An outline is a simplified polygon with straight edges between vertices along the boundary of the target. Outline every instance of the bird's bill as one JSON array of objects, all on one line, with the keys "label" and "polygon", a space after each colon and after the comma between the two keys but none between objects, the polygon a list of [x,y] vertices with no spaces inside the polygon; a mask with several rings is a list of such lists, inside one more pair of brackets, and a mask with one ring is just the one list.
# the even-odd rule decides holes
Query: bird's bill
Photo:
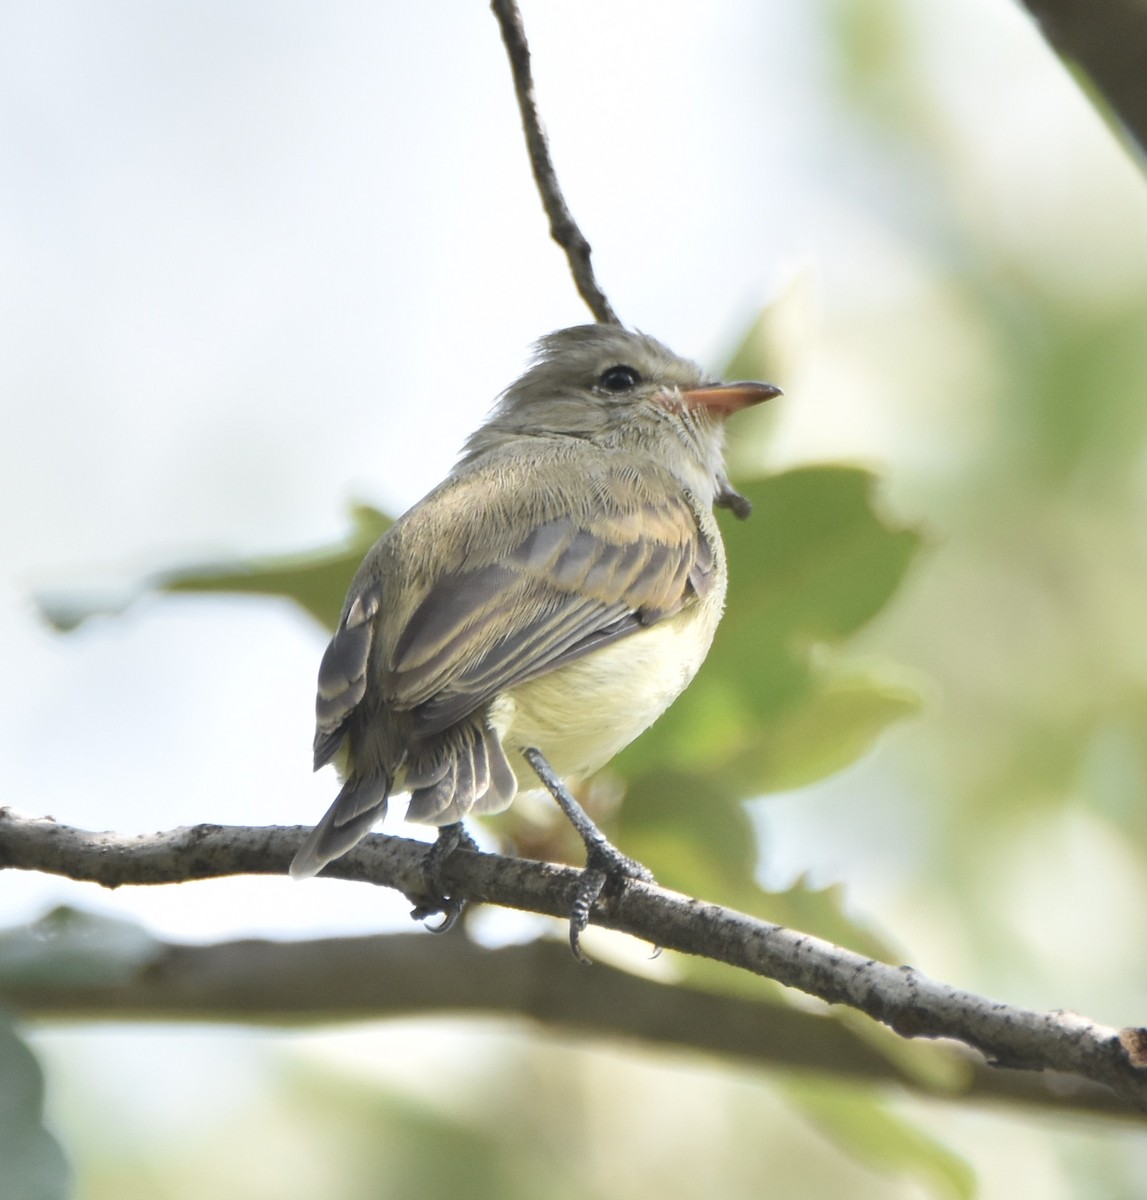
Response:
[{"label": "bird's bill", "polygon": [[746,408],[783,394],[780,388],[770,384],[751,381],[714,384],[681,392],[681,399],[687,408],[704,408],[716,416],[725,417]]}]

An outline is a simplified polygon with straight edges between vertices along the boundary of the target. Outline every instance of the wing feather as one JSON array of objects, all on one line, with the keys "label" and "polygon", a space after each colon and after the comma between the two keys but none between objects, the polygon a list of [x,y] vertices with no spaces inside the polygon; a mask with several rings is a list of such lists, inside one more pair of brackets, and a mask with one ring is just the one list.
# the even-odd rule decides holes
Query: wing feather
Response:
[{"label": "wing feather", "polygon": [[370,587],[352,596],[346,612],[320,663],[316,703],[316,732],[314,742],[314,765],[316,770],[331,760],[341,745],[346,722],[366,694],[367,669],[374,637],[375,619],[382,599],[377,588]]},{"label": "wing feather", "polygon": [[387,667],[387,702],[410,715],[414,729],[423,736],[445,729],[505,690],[675,613],[708,589],[714,555],[686,499],[672,492],[636,510],[617,502],[582,521],[570,515],[541,523],[493,563],[444,575],[429,588],[395,643]]},{"label": "wing feather", "polygon": [[[351,729],[356,759],[368,744],[366,731],[388,711],[400,717],[413,739],[427,739],[467,719],[503,691],[670,616],[707,593],[713,583],[715,551],[687,497],[673,478],[623,458],[609,463],[576,447],[561,449],[573,457],[563,470],[540,471],[541,459],[507,459],[448,481],[394,526],[367,557],[352,587],[344,617],[320,666],[315,747],[316,766],[331,760]],[[465,756],[466,791],[489,794],[491,804],[508,789],[509,766],[480,751]],[[459,786],[456,778],[423,778],[419,807],[430,809]],[[520,512],[534,514],[534,525],[525,536],[513,537]],[[380,753],[390,771],[398,768],[398,742],[393,750]]]}]

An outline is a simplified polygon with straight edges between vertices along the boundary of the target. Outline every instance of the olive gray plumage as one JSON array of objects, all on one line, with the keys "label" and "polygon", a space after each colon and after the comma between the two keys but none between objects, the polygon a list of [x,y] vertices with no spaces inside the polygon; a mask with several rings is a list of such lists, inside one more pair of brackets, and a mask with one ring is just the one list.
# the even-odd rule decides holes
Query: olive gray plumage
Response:
[{"label": "olive gray plumage", "polygon": [[318,684],[315,768],[335,761],[344,780],[341,792],[295,856],[294,877],[310,876],[355,845],[386,812],[388,797],[396,790],[410,791],[409,819],[444,827],[472,813],[498,812],[510,804],[528,767],[521,752],[537,748],[563,779],[580,778],[599,768],[651,723],[689,682],[707,651],[722,610],[726,579],[723,547],[712,510],[715,502],[742,509],[726,478],[722,454],[724,417],[780,392],[769,384],[713,384],[692,364],[645,335],[599,324],[561,330],[538,341],[532,367],[503,394],[490,417],[467,441],[459,461],[446,480],[396,522],[368,553],[350,587],[339,624],[321,663]]}]

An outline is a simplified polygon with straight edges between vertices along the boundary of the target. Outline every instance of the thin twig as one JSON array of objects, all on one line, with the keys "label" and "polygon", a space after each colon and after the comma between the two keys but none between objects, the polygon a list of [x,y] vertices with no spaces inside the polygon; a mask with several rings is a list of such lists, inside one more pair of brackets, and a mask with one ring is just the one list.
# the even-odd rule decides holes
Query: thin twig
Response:
[{"label": "thin twig", "polygon": [[1141,169],[1147,164],[1147,72],[1144,68],[1144,47],[1147,43],[1147,6],[1140,0],[1021,0],[1055,50],[1065,59],[1080,66],[1138,146],[1138,162]]},{"label": "thin twig", "polygon": [[[977,1050],[994,1066],[1068,1073],[1108,1086],[1133,1106],[1147,1111],[1147,1029],[1112,1029],[1071,1013],[1024,1010],[933,981],[911,967],[886,965],[813,937],[635,880],[592,912],[591,921],[656,945],[739,967],[836,1004],[854,1007],[906,1037],[953,1038]],[[241,828],[203,825],[140,837],[88,832],[0,809],[0,866],[39,871],[110,885],[166,883],[247,873],[283,875],[308,830],[300,827]],[[577,892],[581,871],[497,855],[458,852],[443,864],[441,881],[452,896],[565,918]],[[375,833],[324,871],[325,876],[395,887],[414,900],[423,899],[425,844]]]},{"label": "thin twig", "polygon": [[551,236],[566,254],[574,281],[579,293],[598,322],[618,325],[622,323],[598,284],[591,263],[591,248],[571,214],[561,191],[537,107],[531,68],[529,49],[522,19],[516,0],[492,0],[491,8],[499,24],[509,60],[533,175],[550,225]]}]

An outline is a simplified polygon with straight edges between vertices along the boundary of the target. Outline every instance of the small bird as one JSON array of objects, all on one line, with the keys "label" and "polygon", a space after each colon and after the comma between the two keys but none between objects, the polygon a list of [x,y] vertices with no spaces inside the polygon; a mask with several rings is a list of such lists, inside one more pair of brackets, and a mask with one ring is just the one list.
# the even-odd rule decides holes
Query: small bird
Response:
[{"label": "small bird", "polygon": [[[337,763],[343,789],[296,854],[290,874],[305,879],[350,849],[385,815],[391,793],[409,791],[408,819],[439,827],[439,854],[428,874],[464,839],[462,818],[503,811],[537,772],[566,810],[560,783],[590,776],[647,728],[688,685],[706,656],[723,610],[727,563],[712,506],[725,505],[743,517],[750,506],[728,483],[722,452],[725,419],[732,413],[780,394],[780,388],[757,382],[717,383],[649,336],[602,324],[560,329],[537,342],[531,367],[503,393],[488,420],[468,440],[450,476],[396,522],[367,554],[350,586],[340,621],[319,667],[314,764]],[[589,878],[570,925],[572,948],[608,873],[649,875],[618,853],[583,815]],[[418,912],[458,912],[445,901]]]}]

